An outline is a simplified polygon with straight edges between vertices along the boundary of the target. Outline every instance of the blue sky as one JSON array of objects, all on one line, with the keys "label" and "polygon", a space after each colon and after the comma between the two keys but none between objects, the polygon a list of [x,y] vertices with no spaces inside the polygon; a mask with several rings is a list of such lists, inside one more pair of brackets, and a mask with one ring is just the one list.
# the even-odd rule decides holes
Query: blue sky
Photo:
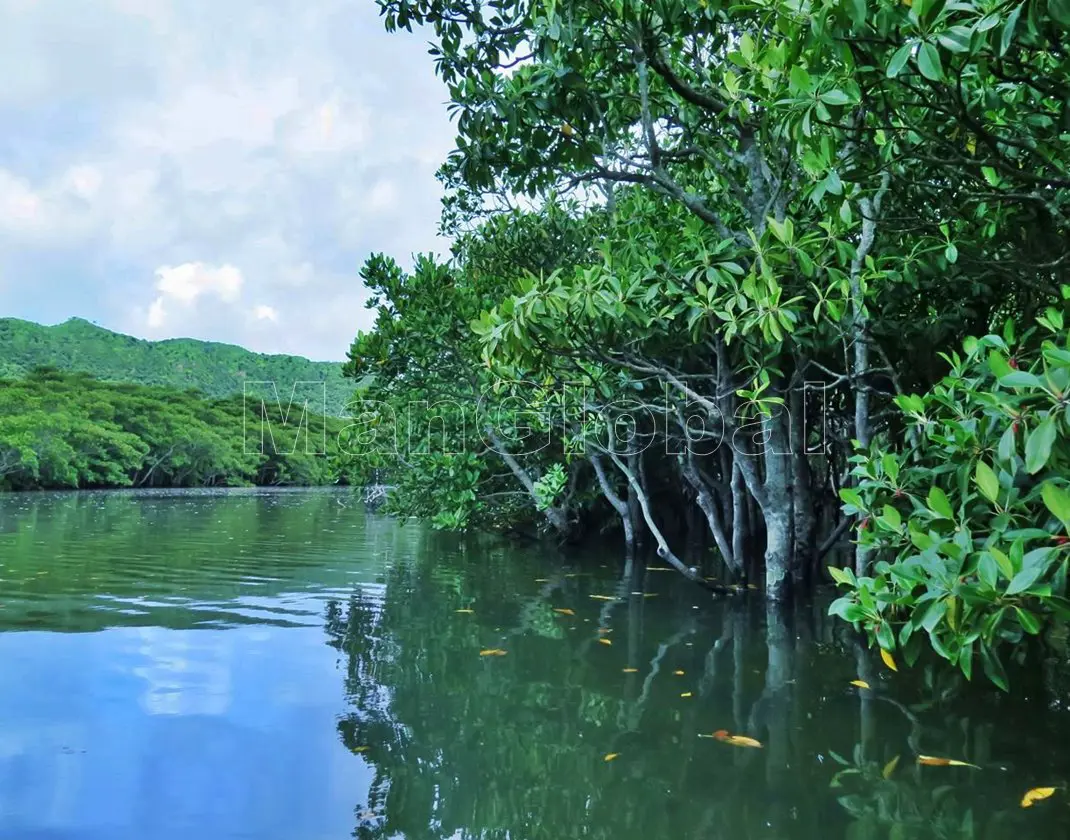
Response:
[{"label": "blue sky", "polygon": [[444,86],[435,78],[423,33],[387,35],[370,0],[0,0],[0,314],[55,324],[76,315],[118,331],[150,339],[184,336],[241,344],[255,350],[340,360],[357,330],[372,323],[357,271],[369,252],[385,251],[407,264],[412,253],[446,250],[436,233],[440,193],[433,174],[452,146]]}]

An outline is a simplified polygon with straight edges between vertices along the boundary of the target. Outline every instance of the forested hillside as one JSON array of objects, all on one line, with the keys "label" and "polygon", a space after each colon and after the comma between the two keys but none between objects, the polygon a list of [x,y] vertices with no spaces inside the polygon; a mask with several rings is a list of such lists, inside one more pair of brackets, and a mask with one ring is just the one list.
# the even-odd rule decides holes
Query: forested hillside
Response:
[{"label": "forested hillside", "polygon": [[237,346],[189,339],[175,339],[153,342],[109,331],[81,319],[73,318],[56,326],[45,326],[17,319],[0,319],[0,377],[17,378],[40,366],[87,373],[100,380],[168,386],[182,390],[195,389],[210,397],[224,397],[242,392],[244,381],[274,381],[285,403],[295,382],[324,381],[327,385],[327,412],[337,417],[354,387],[343,379],[340,365],[332,362],[315,362],[298,356],[258,354]]},{"label": "forested hillside", "polygon": [[243,396],[210,399],[165,387],[102,382],[84,374],[39,367],[21,380],[0,380],[0,489],[29,490],[38,489],[128,487],[181,487],[263,485],[318,485],[345,481],[332,454],[343,421],[295,411],[284,417],[268,400],[266,414],[271,424],[262,423],[262,404],[259,400],[243,405]]}]

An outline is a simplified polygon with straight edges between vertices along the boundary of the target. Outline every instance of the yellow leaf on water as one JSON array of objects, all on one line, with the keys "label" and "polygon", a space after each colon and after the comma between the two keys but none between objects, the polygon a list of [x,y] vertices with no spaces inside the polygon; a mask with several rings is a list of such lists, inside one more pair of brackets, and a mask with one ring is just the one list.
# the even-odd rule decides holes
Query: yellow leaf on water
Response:
[{"label": "yellow leaf on water", "polygon": [[549,579],[541,578],[539,579],[535,579],[535,582],[540,583],[544,583],[549,582]]},{"label": "yellow leaf on water", "polygon": [[630,667],[626,667],[621,670],[625,673],[638,673],[639,669],[638,668]]},{"label": "yellow leaf on water", "polygon": [[1026,808],[1030,807],[1038,801],[1051,797],[1056,791],[1056,787],[1037,787],[1026,792],[1021,801],[1021,807]]},{"label": "yellow leaf on water", "polygon": [[685,675],[685,671],[683,670],[675,670],[673,673],[678,676]]},{"label": "yellow leaf on water", "polygon": [[885,779],[889,779],[897,767],[900,757],[901,756],[897,755],[885,765],[882,771],[882,777]]},{"label": "yellow leaf on water", "polygon": [[455,611],[455,612],[459,614],[474,614],[474,610],[470,609],[459,609]]},{"label": "yellow leaf on water", "polygon": [[589,595],[590,599],[599,600],[609,601],[616,600],[613,596],[601,595]]},{"label": "yellow leaf on water", "polygon": [[727,730],[718,730],[708,736],[703,735],[699,737],[709,737],[734,746],[754,748],[762,748],[762,744],[755,739],[745,736],[728,734]]},{"label": "yellow leaf on water", "polygon": [[685,692],[681,694],[681,698],[688,698],[692,697],[692,692]]},{"label": "yellow leaf on water", "polygon": [[891,670],[897,672],[898,669],[894,659],[890,653],[881,647],[880,651],[881,657],[885,665]]},{"label": "yellow leaf on water", "polygon": [[503,656],[507,654],[507,651],[500,649],[487,649],[480,652],[480,656]]},{"label": "yellow leaf on water", "polygon": [[857,687],[865,689],[869,689],[870,685],[866,681],[862,680],[853,680],[850,684]]},{"label": "yellow leaf on water", "polygon": [[644,593],[644,597],[648,598],[657,597],[658,593]]},{"label": "yellow leaf on water", "polygon": [[604,638],[600,638],[598,639],[599,643],[606,645],[612,645],[612,641],[610,639]]},{"label": "yellow leaf on water", "polygon": [[927,766],[940,766],[969,767],[975,769],[981,769],[979,766],[960,760],[938,757],[919,755],[916,763]]},{"label": "yellow leaf on water", "polygon": [[754,584],[747,584],[747,588],[750,590],[757,590],[758,586]]},{"label": "yellow leaf on water", "polygon": [[604,761],[609,762],[619,757],[620,753],[609,753],[604,757]]},{"label": "yellow leaf on water", "polygon": [[365,752],[370,748],[367,746],[359,746],[352,748],[352,752],[357,753],[361,753]]},{"label": "yellow leaf on water", "polygon": [[553,610],[560,614],[568,616],[574,616],[575,612],[571,609],[567,608],[557,608]]}]

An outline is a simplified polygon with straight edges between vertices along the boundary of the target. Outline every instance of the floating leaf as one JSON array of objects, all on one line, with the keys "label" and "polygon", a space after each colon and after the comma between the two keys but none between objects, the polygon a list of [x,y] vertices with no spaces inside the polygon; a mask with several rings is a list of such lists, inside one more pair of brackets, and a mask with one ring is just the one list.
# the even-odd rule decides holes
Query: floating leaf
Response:
[{"label": "floating leaf", "polygon": [[975,769],[981,769],[978,765],[954,759],[921,755],[916,758],[918,764],[928,766],[938,766],[969,767]]},{"label": "floating leaf", "polygon": [[681,698],[689,698],[693,696],[691,691],[680,694]]},{"label": "floating leaf", "polygon": [[601,595],[591,595],[589,596],[591,599],[598,600],[608,601],[617,600],[613,596]]},{"label": "floating leaf", "polygon": [[480,656],[503,656],[507,654],[507,651],[500,649],[487,649],[480,652]]},{"label": "floating leaf", "polygon": [[639,669],[638,668],[630,667],[626,667],[621,670],[625,673],[638,673]]},{"label": "floating leaf", "polygon": [[351,751],[354,753],[361,753],[365,752],[369,750],[369,746],[361,746],[353,747]]},{"label": "floating leaf", "polygon": [[619,757],[620,753],[608,753],[604,758],[604,762],[609,762]]},{"label": "floating leaf", "polygon": [[863,680],[853,680],[850,684],[859,688],[865,689],[869,689],[871,688],[870,684]]},{"label": "floating leaf", "polygon": [[598,642],[605,645],[612,645],[612,641],[610,639],[604,638],[600,638],[599,637]]},{"label": "floating leaf", "polygon": [[459,614],[474,614],[475,611],[471,609],[459,609],[455,611],[455,612]]},{"label": "floating leaf", "polygon": [[1054,794],[1057,788],[1053,787],[1038,787],[1029,790],[1024,795],[1021,801],[1021,807],[1026,808],[1031,807],[1037,802],[1050,797]]},{"label": "floating leaf", "polygon": [[882,660],[887,667],[891,670],[897,672],[898,670],[896,663],[892,655],[888,651],[881,647],[880,652]]},{"label": "floating leaf", "polygon": [[657,597],[658,593],[644,593],[644,597],[648,598]]},{"label": "floating leaf", "polygon": [[882,776],[885,780],[889,779],[896,769],[900,759],[900,755],[897,755],[885,765],[882,771]]},{"label": "floating leaf", "polygon": [[550,579],[542,578],[535,579],[536,584],[537,583],[546,583],[550,581]]},{"label": "floating leaf", "polygon": [[567,608],[555,608],[554,612],[564,615],[569,616],[574,616],[575,612],[571,609]]},{"label": "floating leaf", "polygon": [[734,746],[754,748],[762,748],[762,744],[755,739],[745,736],[728,734],[727,730],[718,730],[708,736],[704,735],[700,735],[700,737],[708,737]]},{"label": "floating leaf", "polygon": [[683,670],[676,670],[672,673],[674,673],[674,675],[680,676],[685,675],[685,671]]}]

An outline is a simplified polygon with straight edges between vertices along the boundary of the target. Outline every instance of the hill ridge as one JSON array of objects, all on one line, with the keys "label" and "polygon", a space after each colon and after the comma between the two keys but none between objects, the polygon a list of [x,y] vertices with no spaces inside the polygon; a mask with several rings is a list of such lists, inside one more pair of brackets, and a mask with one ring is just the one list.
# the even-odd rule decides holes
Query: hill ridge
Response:
[{"label": "hill ridge", "polygon": [[328,411],[336,416],[354,390],[354,383],[342,377],[341,362],[314,361],[297,355],[258,353],[234,344],[187,338],[174,338],[156,341],[134,337],[102,327],[83,318],[73,317],[59,324],[45,325],[19,318],[0,318],[0,378],[19,378],[36,367],[46,366],[72,372],[87,373],[103,381],[124,382],[197,390],[209,397],[223,397],[242,392],[243,381],[272,381],[283,384],[301,381],[322,381],[327,383]]}]

